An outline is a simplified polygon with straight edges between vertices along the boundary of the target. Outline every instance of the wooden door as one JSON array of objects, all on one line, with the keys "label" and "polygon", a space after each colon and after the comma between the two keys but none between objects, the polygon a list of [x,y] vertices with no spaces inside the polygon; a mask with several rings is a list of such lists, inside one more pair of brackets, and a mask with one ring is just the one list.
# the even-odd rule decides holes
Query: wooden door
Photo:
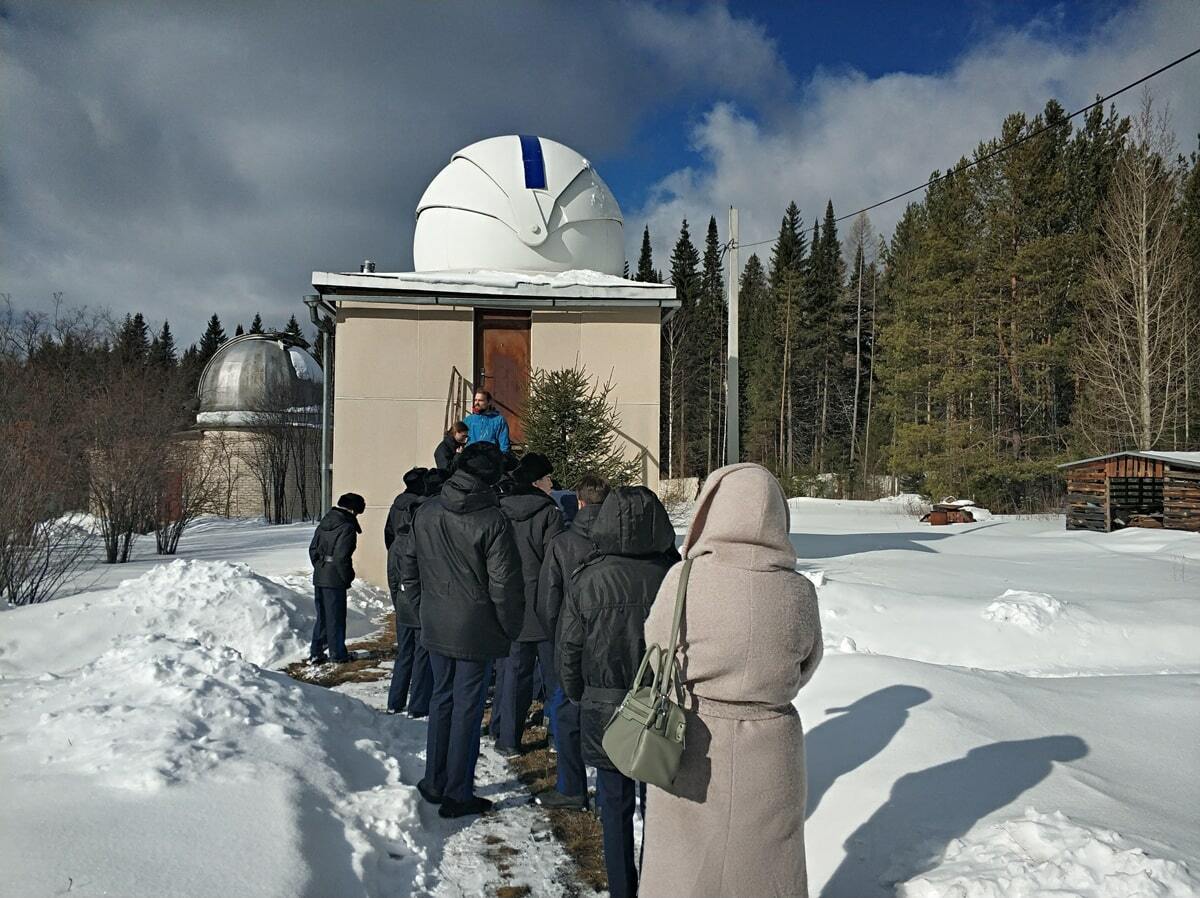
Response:
[{"label": "wooden door", "polygon": [[485,389],[491,392],[495,406],[508,420],[511,438],[514,443],[524,443],[523,423],[524,405],[528,390],[530,371],[531,313],[527,311],[505,310],[479,310],[475,311],[475,389]]}]

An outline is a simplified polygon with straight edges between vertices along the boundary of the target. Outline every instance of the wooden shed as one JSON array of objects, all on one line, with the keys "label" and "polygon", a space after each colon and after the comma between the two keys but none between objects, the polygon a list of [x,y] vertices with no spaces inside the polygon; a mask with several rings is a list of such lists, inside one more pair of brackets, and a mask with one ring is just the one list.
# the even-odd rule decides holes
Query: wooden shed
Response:
[{"label": "wooden shed", "polygon": [[1152,452],[1130,451],[1061,464],[1067,480],[1067,529],[1085,529],[1106,532],[1127,527],[1149,527],[1200,532],[1200,451],[1180,452]]}]

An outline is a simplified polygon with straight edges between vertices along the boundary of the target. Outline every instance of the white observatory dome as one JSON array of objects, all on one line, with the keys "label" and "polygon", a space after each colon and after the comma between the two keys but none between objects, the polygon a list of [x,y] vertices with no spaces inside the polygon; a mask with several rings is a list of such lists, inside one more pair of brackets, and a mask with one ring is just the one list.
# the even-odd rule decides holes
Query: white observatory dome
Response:
[{"label": "white observatory dome", "polygon": [[448,165],[434,178],[418,203],[413,251],[415,271],[477,269],[524,270],[557,272],[584,268],[620,277],[624,266],[623,216],[610,190],[585,158],[573,150],[554,141],[529,135],[511,135],[483,140],[456,152]]}]

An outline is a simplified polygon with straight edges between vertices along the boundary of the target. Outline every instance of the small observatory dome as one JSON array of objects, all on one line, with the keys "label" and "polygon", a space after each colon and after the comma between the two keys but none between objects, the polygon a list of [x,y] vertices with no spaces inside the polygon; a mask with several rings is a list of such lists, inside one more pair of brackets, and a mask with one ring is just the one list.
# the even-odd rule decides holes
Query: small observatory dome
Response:
[{"label": "small observatory dome", "polygon": [[281,333],[247,334],[230,339],[218,349],[201,374],[198,390],[200,406],[196,422],[201,425],[232,426],[256,423],[256,415],[287,409],[298,412],[318,413],[324,373],[315,359],[293,335]]},{"label": "small observatory dome", "polygon": [[478,269],[557,271],[588,269],[620,277],[624,264],[623,216],[610,190],[585,158],[573,150],[554,141],[529,135],[512,135],[482,140],[455,153],[449,164],[433,179],[418,204],[413,251],[415,271]]}]

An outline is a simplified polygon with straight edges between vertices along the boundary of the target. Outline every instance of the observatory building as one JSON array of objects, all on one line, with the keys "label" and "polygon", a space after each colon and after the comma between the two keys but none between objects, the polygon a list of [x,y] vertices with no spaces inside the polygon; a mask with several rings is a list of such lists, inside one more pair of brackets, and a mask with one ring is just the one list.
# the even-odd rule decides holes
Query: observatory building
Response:
[{"label": "observatory building", "polygon": [[625,456],[638,460],[644,483],[658,485],[660,321],[678,303],[673,286],[625,280],[623,219],[615,197],[585,157],[566,146],[544,138],[512,135],[483,140],[458,151],[429,185],[417,206],[412,272],[382,273],[366,262],[358,273],[312,272],[315,296],[308,299],[315,321],[324,314],[326,334],[332,334],[332,459],[332,496],[353,489],[368,502],[356,561],[362,574],[378,584],[386,583],[381,524],[408,468],[433,465],[433,450],[450,424],[467,414],[474,389],[488,389],[508,421],[514,444],[522,444],[524,404],[531,372],[582,366],[592,377],[611,381]]},{"label": "observatory building", "polygon": [[198,383],[199,410],[196,421],[201,446],[220,481],[217,498],[220,511],[228,517],[264,517],[275,522],[296,520],[322,514],[319,484],[320,415],[323,381],[322,368],[302,341],[285,332],[241,335],[223,343],[206,365]]}]

